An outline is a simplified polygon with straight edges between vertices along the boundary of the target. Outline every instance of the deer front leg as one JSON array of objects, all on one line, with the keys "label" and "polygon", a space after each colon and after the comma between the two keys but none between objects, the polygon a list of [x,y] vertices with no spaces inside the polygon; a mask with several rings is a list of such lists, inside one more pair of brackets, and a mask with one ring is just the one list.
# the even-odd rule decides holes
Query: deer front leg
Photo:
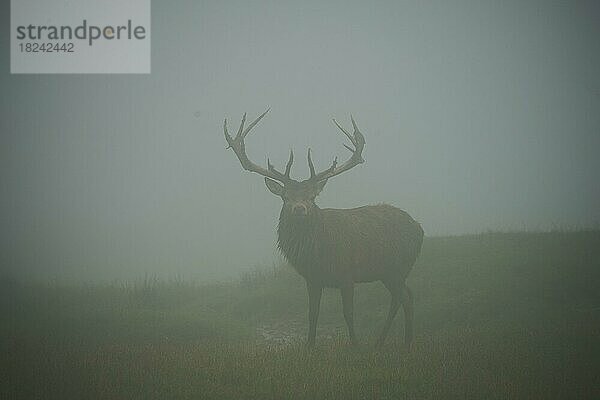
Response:
[{"label": "deer front leg", "polygon": [[318,285],[311,283],[307,281],[307,287],[309,299],[309,324],[308,339],[307,344],[309,347],[313,347],[315,343],[317,322],[319,313],[321,297],[322,293],[322,287]]},{"label": "deer front leg", "polygon": [[341,295],[342,299],[343,311],[344,316],[348,329],[350,340],[352,344],[356,344],[356,340],[355,335],[353,321],[353,298],[354,288],[352,283],[341,287]]}]

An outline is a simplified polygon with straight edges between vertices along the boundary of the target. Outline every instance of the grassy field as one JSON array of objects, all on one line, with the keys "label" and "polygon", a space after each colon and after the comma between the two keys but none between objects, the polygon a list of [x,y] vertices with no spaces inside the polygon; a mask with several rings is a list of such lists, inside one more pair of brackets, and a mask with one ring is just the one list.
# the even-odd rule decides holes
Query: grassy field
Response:
[{"label": "grassy field", "polygon": [[161,281],[145,278],[136,283],[82,286],[43,285],[4,279],[0,284],[0,399],[287,399],[365,399],[433,399],[448,398],[499,399],[600,398],[600,231],[540,233],[499,233],[426,239],[423,252],[408,282],[415,296],[415,342],[410,352],[401,347],[402,317],[400,312],[386,347],[378,350],[372,346],[386,314],[389,296],[380,283],[357,285],[355,315],[360,344],[355,348],[347,344],[338,291],[330,289],[324,293],[316,349],[308,350],[302,344],[305,335],[307,301],[303,281],[287,266],[248,273],[235,282],[205,285],[181,281]]}]

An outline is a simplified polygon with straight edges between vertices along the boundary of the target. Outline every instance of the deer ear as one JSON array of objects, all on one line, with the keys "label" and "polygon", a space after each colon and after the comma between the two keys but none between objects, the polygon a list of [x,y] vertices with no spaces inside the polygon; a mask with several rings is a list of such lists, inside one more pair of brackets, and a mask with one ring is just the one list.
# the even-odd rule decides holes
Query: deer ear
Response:
[{"label": "deer ear", "polygon": [[278,196],[282,196],[283,194],[284,188],[281,184],[274,180],[267,177],[265,177],[265,183],[268,189],[274,194]]},{"label": "deer ear", "polygon": [[316,195],[317,195],[322,191],[324,187],[327,182],[327,180],[325,180],[318,182],[316,185]]}]

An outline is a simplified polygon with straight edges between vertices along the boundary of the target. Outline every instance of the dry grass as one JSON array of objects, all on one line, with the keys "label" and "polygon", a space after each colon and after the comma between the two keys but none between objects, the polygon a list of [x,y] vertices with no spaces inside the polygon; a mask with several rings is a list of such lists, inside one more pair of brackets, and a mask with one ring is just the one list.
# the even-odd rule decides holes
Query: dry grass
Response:
[{"label": "dry grass", "polygon": [[362,344],[355,348],[346,344],[338,292],[327,291],[320,321],[333,340],[320,335],[316,349],[308,351],[301,343],[274,347],[256,337],[256,327],[267,321],[277,321],[284,331],[286,321],[298,321],[304,327],[306,300],[302,280],[284,268],[255,273],[236,283],[204,286],[148,280],[139,285],[80,287],[45,286],[5,281],[1,284],[0,327],[0,399],[41,398],[45,399],[284,399],[339,399],[540,398],[598,398],[600,394],[600,232],[562,232],[542,234],[528,233],[491,234],[426,240],[422,256],[409,282],[416,295],[416,340],[409,353],[399,344],[401,325],[398,321],[388,346],[378,351],[371,344],[381,326],[388,299],[380,285],[362,285],[357,292],[356,320]]}]

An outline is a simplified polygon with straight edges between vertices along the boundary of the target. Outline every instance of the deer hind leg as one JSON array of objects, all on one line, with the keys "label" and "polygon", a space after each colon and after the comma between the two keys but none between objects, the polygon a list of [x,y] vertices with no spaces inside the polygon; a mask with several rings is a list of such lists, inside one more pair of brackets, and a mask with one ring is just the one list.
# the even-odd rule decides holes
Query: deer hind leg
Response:
[{"label": "deer hind leg", "polygon": [[402,303],[404,311],[405,321],[405,345],[407,349],[409,349],[413,339],[413,322],[414,318],[413,307],[413,297],[411,291],[404,283],[402,293]]},{"label": "deer hind leg", "polygon": [[317,322],[319,314],[320,304],[322,293],[322,287],[307,282],[307,287],[309,299],[309,324],[308,339],[307,344],[309,347],[313,347],[315,343]]},{"label": "deer hind leg", "polygon": [[353,300],[354,288],[353,284],[341,286],[341,295],[342,299],[343,311],[344,316],[348,329],[350,340],[352,344],[356,344],[356,339],[354,330],[353,317]]},{"label": "deer hind leg", "polygon": [[388,334],[390,328],[400,306],[402,300],[403,284],[398,284],[394,282],[384,281],[383,283],[390,292],[391,296],[391,300],[387,318],[384,327],[380,336],[377,342],[377,346],[381,346],[383,345]]}]

